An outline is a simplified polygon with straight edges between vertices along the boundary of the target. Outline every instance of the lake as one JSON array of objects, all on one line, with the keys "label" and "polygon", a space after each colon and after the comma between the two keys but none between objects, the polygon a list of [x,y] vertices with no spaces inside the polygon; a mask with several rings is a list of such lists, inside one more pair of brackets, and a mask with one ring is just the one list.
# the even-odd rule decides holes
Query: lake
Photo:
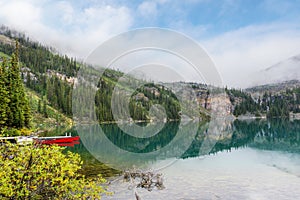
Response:
[{"label": "lake", "polygon": [[[300,121],[274,120],[269,121],[265,120],[232,121],[228,120],[213,121],[209,123],[184,122],[154,123],[148,124],[144,123],[136,124],[113,124],[86,126],[78,126],[72,130],[81,136],[81,144],[69,149],[74,152],[80,153],[85,163],[83,171],[87,176],[92,176],[98,173],[102,173],[111,182],[108,186],[108,190],[114,192],[113,196],[102,197],[105,199],[116,199],[121,200],[135,199],[135,191],[143,199],[248,199],[300,199],[300,150]],[[120,174],[122,170],[162,173],[165,188],[161,190],[155,188],[151,191],[141,188],[135,188],[136,182],[125,182]]]}]

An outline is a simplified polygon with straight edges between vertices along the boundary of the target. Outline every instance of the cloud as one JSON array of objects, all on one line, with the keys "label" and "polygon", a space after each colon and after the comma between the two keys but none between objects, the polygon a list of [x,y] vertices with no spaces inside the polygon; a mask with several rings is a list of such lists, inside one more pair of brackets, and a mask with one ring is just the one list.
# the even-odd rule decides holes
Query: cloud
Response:
[{"label": "cloud", "polygon": [[68,24],[68,25],[73,23],[74,17],[75,12],[74,9],[70,3],[66,1],[62,1],[57,4],[58,11],[59,10],[60,10],[62,14],[62,19],[63,23]]},{"label": "cloud", "polygon": [[87,6],[78,8],[67,1],[50,2],[46,1],[20,1],[14,0],[12,1],[3,1],[0,5],[0,23],[24,32],[35,40],[53,46],[63,53],[82,58],[84,58],[103,41],[114,35],[122,32],[128,30],[132,24],[133,20],[131,16],[131,11],[125,6],[110,5],[102,3],[100,4],[94,3]]},{"label": "cloud", "polygon": [[[289,24],[273,23],[275,24],[254,25],[234,30],[205,41],[202,41],[202,43],[215,62],[223,78],[224,83],[229,86],[246,87],[254,84],[255,76],[262,70],[283,60],[295,55],[300,54],[300,26],[295,24]],[[294,72],[286,72],[290,74]]]},{"label": "cloud", "polygon": [[138,7],[138,12],[143,16],[147,18],[154,17],[156,16],[158,11],[157,10],[157,3],[153,1],[145,1],[141,3]]},{"label": "cloud", "polygon": [[30,24],[35,23],[40,19],[41,15],[42,12],[40,8],[32,4],[25,1],[3,1],[0,5],[0,10],[1,10],[0,14],[0,18],[2,23],[11,24],[24,28],[24,24]]}]

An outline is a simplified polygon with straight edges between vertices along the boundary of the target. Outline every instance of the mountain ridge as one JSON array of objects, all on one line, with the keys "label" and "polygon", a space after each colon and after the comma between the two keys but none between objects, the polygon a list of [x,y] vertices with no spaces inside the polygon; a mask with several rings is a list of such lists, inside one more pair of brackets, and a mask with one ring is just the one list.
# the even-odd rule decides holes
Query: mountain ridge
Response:
[{"label": "mountain ridge", "polygon": [[256,73],[253,77],[252,83],[251,86],[247,87],[248,88],[264,85],[280,83],[295,80],[300,80],[300,54],[293,56],[279,62]]}]

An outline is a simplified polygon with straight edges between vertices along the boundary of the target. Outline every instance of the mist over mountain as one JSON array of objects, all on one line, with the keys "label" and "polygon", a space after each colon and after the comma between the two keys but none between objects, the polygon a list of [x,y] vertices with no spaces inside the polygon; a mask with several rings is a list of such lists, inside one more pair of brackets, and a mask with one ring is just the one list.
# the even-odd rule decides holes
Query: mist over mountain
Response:
[{"label": "mist over mountain", "polygon": [[295,81],[300,80],[300,54],[295,56],[294,56],[282,61],[263,70],[258,72],[253,78],[250,85],[251,87],[260,86],[258,85],[276,84],[291,81]]}]

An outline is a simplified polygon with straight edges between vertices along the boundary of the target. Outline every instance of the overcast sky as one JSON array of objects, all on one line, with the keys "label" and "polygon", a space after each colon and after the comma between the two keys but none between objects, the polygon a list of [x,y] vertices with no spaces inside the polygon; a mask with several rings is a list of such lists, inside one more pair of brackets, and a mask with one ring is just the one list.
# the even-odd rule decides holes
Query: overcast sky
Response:
[{"label": "overcast sky", "polygon": [[300,54],[300,0],[184,0],[154,0],[150,1],[126,0],[111,0],[107,1],[87,0],[59,1],[51,0],[0,0],[0,23],[25,33],[33,39],[54,47],[63,53],[84,59],[101,43],[119,33],[137,28],[150,27],[159,27],[172,29],[181,32],[194,39],[205,49],[214,61],[226,85],[244,87],[248,84],[255,73],[292,56]]}]

